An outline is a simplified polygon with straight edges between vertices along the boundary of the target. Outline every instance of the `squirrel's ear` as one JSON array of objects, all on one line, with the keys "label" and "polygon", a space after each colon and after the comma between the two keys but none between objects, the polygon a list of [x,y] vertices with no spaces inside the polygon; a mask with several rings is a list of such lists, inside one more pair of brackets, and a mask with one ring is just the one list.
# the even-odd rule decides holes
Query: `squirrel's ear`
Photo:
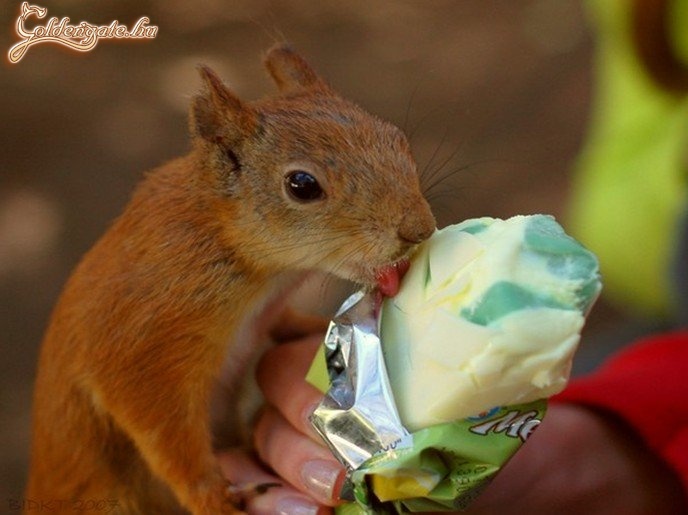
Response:
[{"label": "squirrel's ear", "polygon": [[215,143],[235,143],[251,135],[256,128],[257,118],[253,110],[245,104],[226,87],[214,71],[205,65],[197,67],[205,86],[205,91],[193,98],[190,116],[190,127],[192,132],[206,140]]},{"label": "squirrel's ear", "polygon": [[318,76],[308,63],[287,44],[278,44],[270,49],[267,53],[264,59],[265,66],[281,92],[290,92],[305,89],[312,89],[331,90],[325,81]]}]

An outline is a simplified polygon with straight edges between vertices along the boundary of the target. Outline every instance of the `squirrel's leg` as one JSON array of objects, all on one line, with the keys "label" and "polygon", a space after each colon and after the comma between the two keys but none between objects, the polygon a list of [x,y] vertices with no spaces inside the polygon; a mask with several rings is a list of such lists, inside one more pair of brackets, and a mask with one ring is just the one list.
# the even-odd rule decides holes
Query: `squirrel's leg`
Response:
[{"label": "squirrel's leg", "polygon": [[31,465],[25,497],[29,513],[39,504],[55,515],[77,511],[102,510],[115,514],[142,515],[156,513],[179,514],[178,503],[169,490],[153,477],[130,439],[111,423],[109,416],[100,410],[94,410],[93,397],[90,393],[65,381],[57,386],[47,383],[39,376],[36,387]]},{"label": "squirrel's leg", "polygon": [[137,377],[132,377],[130,368],[127,383],[111,389],[94,388],[98,403],[110,414],[120,429],[129,436],[152,472],[167,484],[181,503],[195,515],[234,514],[242,513],[238,507],[240,500],[229,488],[230,484],[223,476],[212,450],[208,416],[208,397],[211,379],[194,371],[156,367],[160,371],[154,375],[143,367]]}]

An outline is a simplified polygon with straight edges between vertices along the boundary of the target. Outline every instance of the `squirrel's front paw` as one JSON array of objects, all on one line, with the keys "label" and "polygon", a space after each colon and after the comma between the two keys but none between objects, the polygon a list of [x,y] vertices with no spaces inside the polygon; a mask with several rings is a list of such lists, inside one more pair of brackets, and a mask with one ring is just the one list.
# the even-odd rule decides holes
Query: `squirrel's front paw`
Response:
[{"label": "squirrel's front paw", "polygon": [[215,480],[211,483],[207,482],[201,486],[197,486],[191,498],[190,507],[193,515],[240,515],[245,514],[244,510],[246,504],[245,500],[234,492],[235,486],[223,478]]},{"label": "squirrel's front paw", "polygon": [[248,503],[252,498],[266,492],[268,489],[281,486],[281,483],[250,483],[239,486],[223,480],[221,484],[217,484],[214,488],[207,489],[204,497],[192,510],[195,515],[240,515],[245,514],[245,510]]},{"label": "squirrel's front paw", "polygon": [[239,510],[245,510],[247,504],[250,499],[256,496],[264,493],[271,488],[282,486],[281,483],[273,482],[266,483],[248,483],[240,486],[238,485],[229,484],[226,488],[226,494],[231,500],[232,505],[236,507]]}]

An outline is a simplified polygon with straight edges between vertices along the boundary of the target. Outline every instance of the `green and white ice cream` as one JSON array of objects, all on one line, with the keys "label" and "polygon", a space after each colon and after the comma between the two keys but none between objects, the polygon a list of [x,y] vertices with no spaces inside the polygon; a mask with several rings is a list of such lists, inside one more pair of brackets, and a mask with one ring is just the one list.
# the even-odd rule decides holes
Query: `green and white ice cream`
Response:
[{"label": "green and white ice cream", "polygon": [[572,357],[578,343],[585,315],[601,290],[597,258],[565,233],[552,217],[544,215],[515,216],[507,220],[488,218],[473,219],[438,231],[417,250],[397,295],[384,303],[380,323],[381,338],[388,375],[402,422],[411,431],[475,415],[493,407],[525,403],[550,396],[562,390],[568,380]]}]

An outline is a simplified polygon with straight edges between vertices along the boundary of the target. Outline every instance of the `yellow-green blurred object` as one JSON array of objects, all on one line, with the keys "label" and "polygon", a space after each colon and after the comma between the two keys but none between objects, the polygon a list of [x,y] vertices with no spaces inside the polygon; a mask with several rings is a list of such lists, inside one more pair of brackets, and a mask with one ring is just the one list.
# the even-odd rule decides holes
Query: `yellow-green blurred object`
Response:
[{"label": "yellow-green blurred object", "polygon": [[[599,256],[608,298],[642,315],[656,317],[672,316],[674,310],[670,269],[680,215],[687,208],[688,118],[688,96],[665,91],[649,77],[635,53],[631,29],[631,1],[594,0],[588,2],[597,31],[596,88],[593,115],[587,142],[579,161],[570,214],[572,233]],[[670,24],[676,49],[688,64],[688,0],[673,2]]]}]

